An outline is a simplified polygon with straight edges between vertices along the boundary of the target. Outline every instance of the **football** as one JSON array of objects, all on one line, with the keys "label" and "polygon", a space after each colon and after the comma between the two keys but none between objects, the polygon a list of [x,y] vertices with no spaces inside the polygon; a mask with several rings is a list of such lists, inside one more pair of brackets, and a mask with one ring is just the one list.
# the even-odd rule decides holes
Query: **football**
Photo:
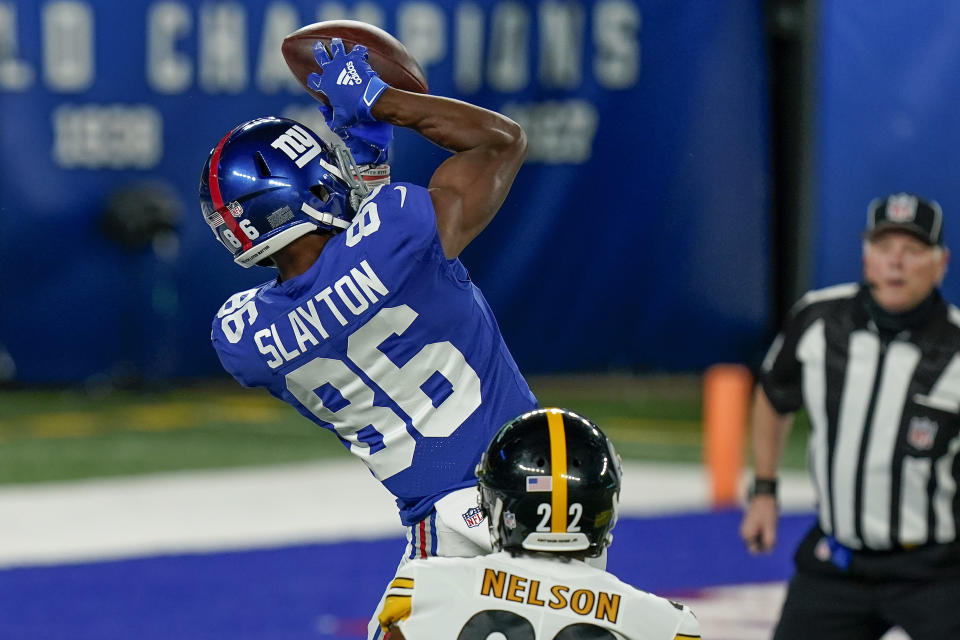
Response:
[{"label": "football", "polygon": [[301,28],[284,38],[281,49],[286,64],[300,83],[312,97],[322,102],[327,102],[323,95],[308,88],[307,79],[310,73],[320,73],[321,69],[314,56],[313,47],[318,40],[323,41],[329,53],[331,38],[341,38],[348,53],[357,43],[368,48],[368,62],[384,82],[395,88],[418,93],[428,93],[428,85],[422,68],[399,40],[384,30],[364,22],[349,20],[332,20],[315,23]]}]

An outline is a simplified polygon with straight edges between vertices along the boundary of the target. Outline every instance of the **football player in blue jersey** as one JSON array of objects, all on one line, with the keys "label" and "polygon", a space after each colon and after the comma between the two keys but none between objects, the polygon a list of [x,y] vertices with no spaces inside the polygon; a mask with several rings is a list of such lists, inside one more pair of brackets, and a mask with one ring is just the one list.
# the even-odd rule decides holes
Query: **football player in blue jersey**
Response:
[{"label": "football player in blue jersey", "polygon": [[[378,184],[371,190],[342,138],[325,131],[321,136],[292,120],[270,117],[249,121],[228,132],[211,152],[201,175],[200,203],[213,233],[241,266],[264,265],[277,268],[276,278],[227,299],[213,322],[212,341],[224,368],[246,387],[264,387],[318,425],[332,431],[394,495],[409,541],[402,560],[431,556],[473,556],[491,550],[486,523],[477,508],[474,469],[493,434],[507,420],[537,407],[537,402],[504,343],[493,313],[457,257],[499,211],[527,151],[525,134],[516,123],[499,114],[460,101],[397,90],[386,85],[369,66],[362,46],[345,53],[343,44],[334,39],[331,56],[321,45],[317,54],[323,72],[313,85],[330,100],[333,130],[368,145],[384,139],[382,126],[405,126],[453,153],[434,172],[427,188],[407,183]],[[352,69],[347,84],[336,84],[344,69]],[[370,637],[379,635],[379,625],[373,620]]]}]

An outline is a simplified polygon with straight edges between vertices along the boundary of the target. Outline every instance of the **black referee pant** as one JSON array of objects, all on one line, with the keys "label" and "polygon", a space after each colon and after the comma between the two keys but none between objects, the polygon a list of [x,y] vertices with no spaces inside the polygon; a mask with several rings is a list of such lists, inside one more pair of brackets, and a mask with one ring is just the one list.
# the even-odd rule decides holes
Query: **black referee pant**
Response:
[{"label": "black referee pant", "polygon": [[819,559],[813,552],[824,533],[815,527],[798,549],[796,556],[797,571],[790,584],[774,640],[878,640],[888,629],[900,625],[913,640],[935,640],[960,639],[960,548],[955,544],[881,553],[853,553],[849,566],[843,570],[828,560]]}]

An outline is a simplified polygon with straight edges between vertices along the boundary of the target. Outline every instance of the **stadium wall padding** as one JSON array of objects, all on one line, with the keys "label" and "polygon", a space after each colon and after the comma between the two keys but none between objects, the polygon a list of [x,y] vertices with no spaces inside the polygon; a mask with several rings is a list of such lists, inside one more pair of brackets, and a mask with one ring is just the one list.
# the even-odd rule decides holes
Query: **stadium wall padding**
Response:
[{"label": "stadium wall padding", "polygon": [[[861,278],[861,240],[870,200],[892,193],[914,192],[939,201],[944,211],[944,236],[947,246],[960,247],[960,183],[957,178],[960,126],[956,106],[960,101],[960,5],[946,0],[925,3],[885,2],[880,12],[876,2],[857,0],[846,2],[821,2],[818,95],[816,210],[813,217],[816,237],[813,282],[819,287]],[[953,304],[960,303],[960,276],[948,272],[942,291]]]},{"label": "stadium wall padding", "polygon": [[[507,113],[526,126],[530,155],[498,217],[461,257],[493,307],[512,351],[525,373],[690,371],[718,361],[756,362],[769,335],[768,120],[762,3],[655,0],[361,2],[145,0],[1,0],[0,7],[0,343],[12,354],[20,383],[46,383],[215,376],[222,373],[209,342],[210,319],[228,295],[273,277],[267,269],[241,270],[215,241],[195,201],[199,174],[208,153],[224,133],[241,121],[272,114],[316,121],[315,103],[286,70],[278,48],[283,36],[308,23],[340,16],[367,19],[398,35],[423,64],[433,91]],[[175,233],[141,246],[125,246],[103,232],[103,216],[120,194],[143,200],[135,211],[179,216]],[[446,153],[407,131],[397,131],[391,159],[394,179],[425,184]]]}]

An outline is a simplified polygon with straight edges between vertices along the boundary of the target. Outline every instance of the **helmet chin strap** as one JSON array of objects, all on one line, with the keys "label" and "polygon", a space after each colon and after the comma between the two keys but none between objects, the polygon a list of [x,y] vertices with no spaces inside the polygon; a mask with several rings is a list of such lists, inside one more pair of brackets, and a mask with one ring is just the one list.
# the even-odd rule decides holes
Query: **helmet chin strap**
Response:
[{"label": "helmet chin strap", "polygon": [[503,502],[501,498],[497,496],[493,509],[493,513],[489,515],[491,543],[493,549],[498,551],[501,547],[501,542],[502,536],[500,531],[501,525],[501,519],[503,508]]},{"label": "helmet chin strap", "polygon": [[312,207],[306,203],[302,203],[300,210],[320,223],[338,229],[345,229],[350,226],[350,222],[334,217],[332,214],[319,211]]}]

